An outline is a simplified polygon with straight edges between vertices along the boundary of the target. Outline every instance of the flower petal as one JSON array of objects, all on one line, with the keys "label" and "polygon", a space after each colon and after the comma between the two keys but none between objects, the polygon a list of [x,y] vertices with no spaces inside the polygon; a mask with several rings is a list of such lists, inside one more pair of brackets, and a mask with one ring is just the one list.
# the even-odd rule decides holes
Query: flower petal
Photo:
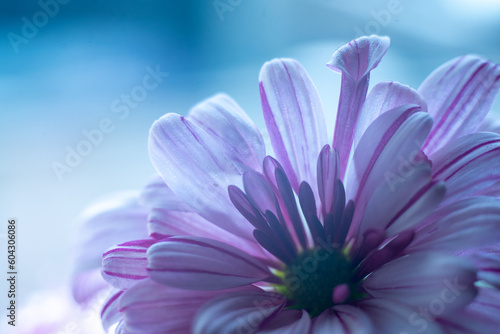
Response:
[{"label": "flower petal", "polygon": [[435,120],[433,128],[424,146],[424,151],[429,155],[453,140],[477,130],[485,118],[500,87],[500,67],[479,57],[470,55],[456,58],[444,64],[437,69],[421,84],[418,91],[428,103],[428,110]]},{"label": "flower petal", "polygon": [[283,310],[281,311],[269,321],[265,323],[261,329],[256,333],[260,334],[300,334],[309,333],[311,325],[311,319],[309,313],[304,310],[290,310]]},{"label": "flower petal", "polygon": [[447,304],[439,314],[451,314],[465,306],[475,298],[477,291],[474,285],[476,278],[476,271],[474,266],[469,262],[457,257],[441,255],[431,252],[413,254],[391,261],[372,273],[363,283],[363,287],[372,297],[393,300],[414,307],[430,305],[435,299],[442,299]]},{"label": "flower petal", "polygon": [[196,213],[187,211],[186,212],[160,209],[152,209],[148,219],[148,228],[152,236],[158,239],[162,239],[169,236],[182,235],[191,235],[209,237],[211,238],[219,233],[219,232],[229,234],[228,232],[213,224]]},{"label": "flower petal", "polygon": [[408,162],[404,175],[390,182],[383,182],[372,195],[368,202],[362,218],[358,235],[361,236],[366,231],[370,229],[385,229],[388,237],[392,236],[419,223],[430,215],[434,209],[438,206],[444,197],[446,192],[446,188],[442,182],[431,181],[431,167],[429,163],[425,162],[414,165]]},{"label": "flower petal", "polygon": [[375,119],[383,113],[394,108],[409,104],[419,105],[425,113],[427,109],[426,103],[420,95],[415,90],[410,87],[397,82],[381,82],[374,86],[369,93],[364,104],[359,116],[358,122],[355,131],[353,148],[354,150],[357,146],[361,137],[368,127]]},{"label": "flower petal", "polygon": [[265,155],[265,147],[262,136],[253,122],[233,99],[224,94],[218,94],[210,98],[193,107],[188,116],[191,121],[202,129],[216,141],[216,142],[233,161],[237,164],[241,171],[248,170],[249,167],[256,170],[262,170],[262,162]]},{"label": "flower petal", "polygon": [[103,254],[102,267],[102,275],[105,280],[116,288],[123,289],[127,289],[138,281],[149,277],[146,270],[147,266],[147,260],[146,253],[149,247],[156,242],[152,239],[147,239],[145,240],[140,240],[123,243],[112,248]]},{"label": "flower petal", "polygon": [[263,175],[254,171],[250,171],[243,174],[244,189],[247,196],[251,204],[255,206],[261,214],[265,214],[267,210],[270,211],[277,216],[277,208],[276,208],[278,199],[277,199],[275,194]]},{"label": "flower petal", "polygon": [[155,208],[159,208],[168,210],[181,211],[191,211],[188,205],[185,203],[173,192],[159,175],[156,175],[149,180],[149,181],[142,191],[140,197],[140,203],[146,207]]},{"label": "flower petal", "polygon": [[427,319],[415,310],[403,304],[388,300],[374,298],[363,301],[361,307],[370,316],[375,328],[375,333],[400,334],[419,334],[423,333],[430,334],[445,334],[445,333],[441,326],[431,318]]},{"label": "flower petal", "polygon": [[101,318],[103,327],[107,333],[109,328],[121,320],[122,316],[121,312],[119,310],[119,298],[125,291],[116,289],[110,293],[103,306],[101,312]]},{"label": "flower petal", "polygon": [[500,244],[496,243],[496,244],[490,247],[486,248],[482,248],[475,250],[470,254],[467,257],[473,260],[478,269],[478,279],[488,283],[500,290]]},{"label": "flower petal", "polygon": [[[227,290],[217,291],[202,291],[182,290],[176,289],[159,284],[149,279],[145,279],[124,292],[119,301],[120,309],[124,316],[123,329],[127,334],[139,334],[143,333],[154,334],[183,334],[190,333],[194,317],[201,305],[213,298],[228,292]],[[255,288],[247,287],[246,289],[258,290]]]},{"label": "flower petal", "polygon": [[429,157],[433,163],[433,178],[443,180],[448,188],[445,203],[450,203],[456,200],[476,195],[484,190],[488,189],[494,184],[500,180],[500,169],[491,167],[500,165],[500,136],[492,133],[474,133],[463,137],[446,145],[440,150]]},{"label": "flower petal", "polygon": [[447,328],[447,333],[452,334],[497,334],[500,327],[500,317],[498,316],[500,311],[500,291],[496,289],[486,288],[479,288],[479,293],[476,299],[464,309],[458,313],[437,320]]},{"label": "flower petal", "polygon": [[331,59],[326,66],[337,72],[342,72],[342,81],[334,135],[333,148],[338,150],[340,158],[340,175],[342,179],[344,174],[350,154],[359,114],[365,100],[369,82],[370,71],[374,69],[388,50],[390,42],[389,38],[372,35],[372,36],[359,38],[343,46],[334,52]]},{"label": "flower petal", "polygon": [[203,305],[197,314],[194,321],[193,334],[219,334],[223,333],[228,334],[255,333],[262,323],[264,321],[283,306],[286,300],[282,295],[262,291],[260,292],[241,292],[229,293],[213,299]]},{"label": "flower petal", "polygon": [[321,212],[323,219],[329,213],[333,212],[335,200],[334,195],[335,183],[339,178],[339,159],[338,152],[330,147],[329,145],[325,145],[318,157],[317,164],[317,182],[319,197],[322,205],[321,208]]},{"label": "flower petal", "polygon": [[195,236],[208,238],[223,242],[236,247],[256,257],[265,257],[265,254],[259,244],[254,240],[248,240],[237,236],[215,225],[196,213],[192,212],[183,212],[159,209],[152,209],[148,221],[148,226],[151,236],[159,240],[172,236]]},{"label": "flower petal", "polygon": [[259,76],[261,101],[265,120],[275,154],[289,176],[292,187],[298,193],[300,181],[306,181],[310,184],[315,184],[316,178],[316,170],[310,162],[316,160],[321,149],[327,142],[327,133],[321,101],[314,85],[303,67],[296,61],[289,59],[276,59],[264,64]]},{"label": "flower petal", "polygon": [[413,105],[406,105],[384,113],[375,120],[368,128],[361,139],[359,145],[354,153],[352,162],[349,168],[346,183],[346,188],[349,192],[347,198],[353,199],[355,204],[355,210],[350,232],[350,237],[358,229],[361,217],[366,207],[367,203],[382,182],[394,182],[394,178],[403,178],[408,165],[412,168],[419,163],[420,147],[427,135],[431,127],[432,121],[428,113],[420,112],[420,107]]},{"label": "flower petal", "polygon": [[242,178],[236,162],[225,154],[215,139],[211,138],[205,131],[184,117],[174,114],[167,114],[154,123],[150,132],[149,145],[150,156],[155,167],[166,183],[179,198],[190,206],[198,214],[220,227],[239,236],[252,240],[252,228],[233,206],[229,199],[227,189],[228,185],[236,185],[241,187]]},{"label": "flower petal", "polygon": [[498,118],[496,117],[491,116],[487,116],[485,120],[483,122],[478,129],[478,132],[491,132],[495,133],[500,134],[500,122]]},{"label": "flower petal", "polygon": [[98,266],[97,268],[80,271],[74,275],[71,279],[71,283],[72,293],[73,297],[77,303],[81,304],[86,305],[101,291],[107,288],[109,288],[109,284],[104,280],[101,274],[101,270]]},{"label": "flower petal", "polygon": [[125,331],[124,326],[124,322],[122,321],[120,321],[116,327],[114,333],[115,334],[128,334]]},{"label": "flower petal", "polygon": [[449,205],[441,209],[430,218],[430,221],[424,222],[425,225],[417,231],[415,238],[406,251],[410,252],[436,250],[451,252],[461,251],[481,246],[484,247],[500,240],[500,203],[497,199],[489,197],[473,197]]},{"label": "flower petal", "polygon": [[107,285],[99,275],[94,274],[100,269],[102,261],[102,254],[110,247],[119,243],[138,238],[146,238],[148,234],[146,225],[147,221],[147,208],[142,206],[138,202],[138,192],[120,192],[106,197],[98,201],[83,212],[79,219],[81,226],[76,249],[75,267],[72,280],[73,296],[77,302],[84,303],[94,296],[94,294]]},{"label": "flower petal", "polygon": [[260,281],[272,275],[263,263],[237,248],[211,239],[196,237],[171,237],[152,246],[148,252],[148,268],[149,276],[155,281],[176,288],[196,290],[206,290],[232,288]]},{"label": "flower petal", "polygon": [[354,80],[358,81],[372,70],[377,67],[383,57],[389,48],[390,40],[388,37],[382,37],[374,35],[357,38],[341,47],[334,52],[331,59],[328,63],[327,66],[334,71],[345,74]]},{"label": "flower petal", "polygon": [[348,334],[374,334],[374,328],[371,320],[364,311],[357,307],[349,305],[338,305],[330,309],[325,311],[313,321],[312,333],[325,333]]}]

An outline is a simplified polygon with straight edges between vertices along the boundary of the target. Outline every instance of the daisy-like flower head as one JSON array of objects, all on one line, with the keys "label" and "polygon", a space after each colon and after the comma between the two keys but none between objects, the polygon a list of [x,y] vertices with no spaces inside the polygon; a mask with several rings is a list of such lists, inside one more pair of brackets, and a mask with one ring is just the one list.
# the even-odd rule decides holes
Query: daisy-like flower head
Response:
[{"label": "daisy-like flower head", "polygon": [[496,198],[500,190],[500,136],[490,132],[476,132],[483,123],[499,87],[500,73],[498,66],[473,55],[457,58],[441,66],[427,78],[417,91],[396,82],[378,83],[367,96],[370,74],[389,48],[389,38],[372,36],[357,39],[335,51],[327,66],[343,75],[333,142],[329,142],[321,101],[305,69],[293,59],[277,59],[265,64],[260,75],[261,104],[275,157],[266,156],[263,139],[256,127],[235,102],[226,95],[218,95],[195,106],[187,117],[169,113],[157,121],[151,129],[149,145],[151,159],[160,176],[148,185],[142,195],[143,203],[150,208],[149,225],[150,238],[117,245],[104,254],[102,271],[105,279],[118,289],[105,306],[102,313],[105,326],[118,321],[117,333],[193,333],[197,334],[286,333],[495,333],[500,326],[498,276],[484,271],[490,258],[476,249],[500,241],[500,204]]}]

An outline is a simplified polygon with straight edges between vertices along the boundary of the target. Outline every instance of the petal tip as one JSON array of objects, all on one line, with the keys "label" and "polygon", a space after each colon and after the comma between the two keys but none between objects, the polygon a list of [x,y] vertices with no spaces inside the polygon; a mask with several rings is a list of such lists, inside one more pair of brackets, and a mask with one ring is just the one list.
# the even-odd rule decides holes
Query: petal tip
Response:
[{"label": "petal tip", "polygon": [[358,38],[344,45],[336,50],[327,64],[327,67],[336,72],[345,73],[356,81],[358,81],[376,67],[387,51],[390,45],[390,41],[389,37],[383,36],[372,35]]}]

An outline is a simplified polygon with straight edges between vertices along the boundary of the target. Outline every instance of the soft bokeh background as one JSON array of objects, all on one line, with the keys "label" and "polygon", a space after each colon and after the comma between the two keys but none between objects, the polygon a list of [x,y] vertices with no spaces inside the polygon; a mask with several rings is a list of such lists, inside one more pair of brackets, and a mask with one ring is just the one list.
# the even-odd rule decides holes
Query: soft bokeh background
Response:
[{"label": "soft bokeh background", "polygon": [[[372,83],[382,80],[397,80],[415,87],[438,65],[461,54],[476,53],[500,63],[500,0],[447,0],[425,1],[399,0],[363,0],[355,1],[325,0],[234,0],[132,1],[62,0],[45,22],[39,13],[49,0],[34,1],[20,0],[0,3],[0,181],[0,235],[6,233],[7,218],[14,217],[19,220],[18,303],[23,307],[38,290],[58,289],[67,282],[71,268],[71,244],[76,236],[75,218],[85,206],[106,193],[124,189],[139,189],[154,171],[147,153],[148,130],[153,121],[168,112],[185,114],[193,104],[219,91],[228,92],[263,127],[257,81],[261,64],[275,57],[295,57],[306,67],[316,84],[331,120],[336,107],[340,76],[328,70],[325,65],[334,49],[360,35],[374,33],[391,36],[392,46],[387,56],[372,76]],[[65,164],[68,147],[74,150],[85,137],[83,132],[95,129],[107,117],[114,127],[72,170],[58,178],[53,169],[54,162]],[[148,67],[168,72],[168,76],[126,115],[114,112],[113,103],[142,83]],[[6,267],[6,255],[3,243],[0,252],[0,268]],[[39,24],[35,31],[23,27],[34,20]],[[219,13],[214,6],[221,3],[231,10]],[[0,296],[4,295],[7,288],[1,285]],[[494,109],[500,110],[498,99]],[[26,323],[34,319],[19,319]]]}]

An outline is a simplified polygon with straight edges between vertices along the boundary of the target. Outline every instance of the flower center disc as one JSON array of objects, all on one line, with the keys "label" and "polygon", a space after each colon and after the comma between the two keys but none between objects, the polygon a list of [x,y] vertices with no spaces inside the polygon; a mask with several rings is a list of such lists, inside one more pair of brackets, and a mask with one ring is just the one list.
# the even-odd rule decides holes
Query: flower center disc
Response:
[{"label": "flower center disc", "polygon": [[350,288],[351,272],[350,263],[340,251],[336,249],[332,249],[314,248],[306,251],[299,255],[293,263],[285,267],[283,280],[285,292],[283,291],[284,295],[293,303],[290,308],[307,310],[312,317],[319,315],[326,309],[334,306],[333,295],[333,291],[335,287],[346,283]]}]

